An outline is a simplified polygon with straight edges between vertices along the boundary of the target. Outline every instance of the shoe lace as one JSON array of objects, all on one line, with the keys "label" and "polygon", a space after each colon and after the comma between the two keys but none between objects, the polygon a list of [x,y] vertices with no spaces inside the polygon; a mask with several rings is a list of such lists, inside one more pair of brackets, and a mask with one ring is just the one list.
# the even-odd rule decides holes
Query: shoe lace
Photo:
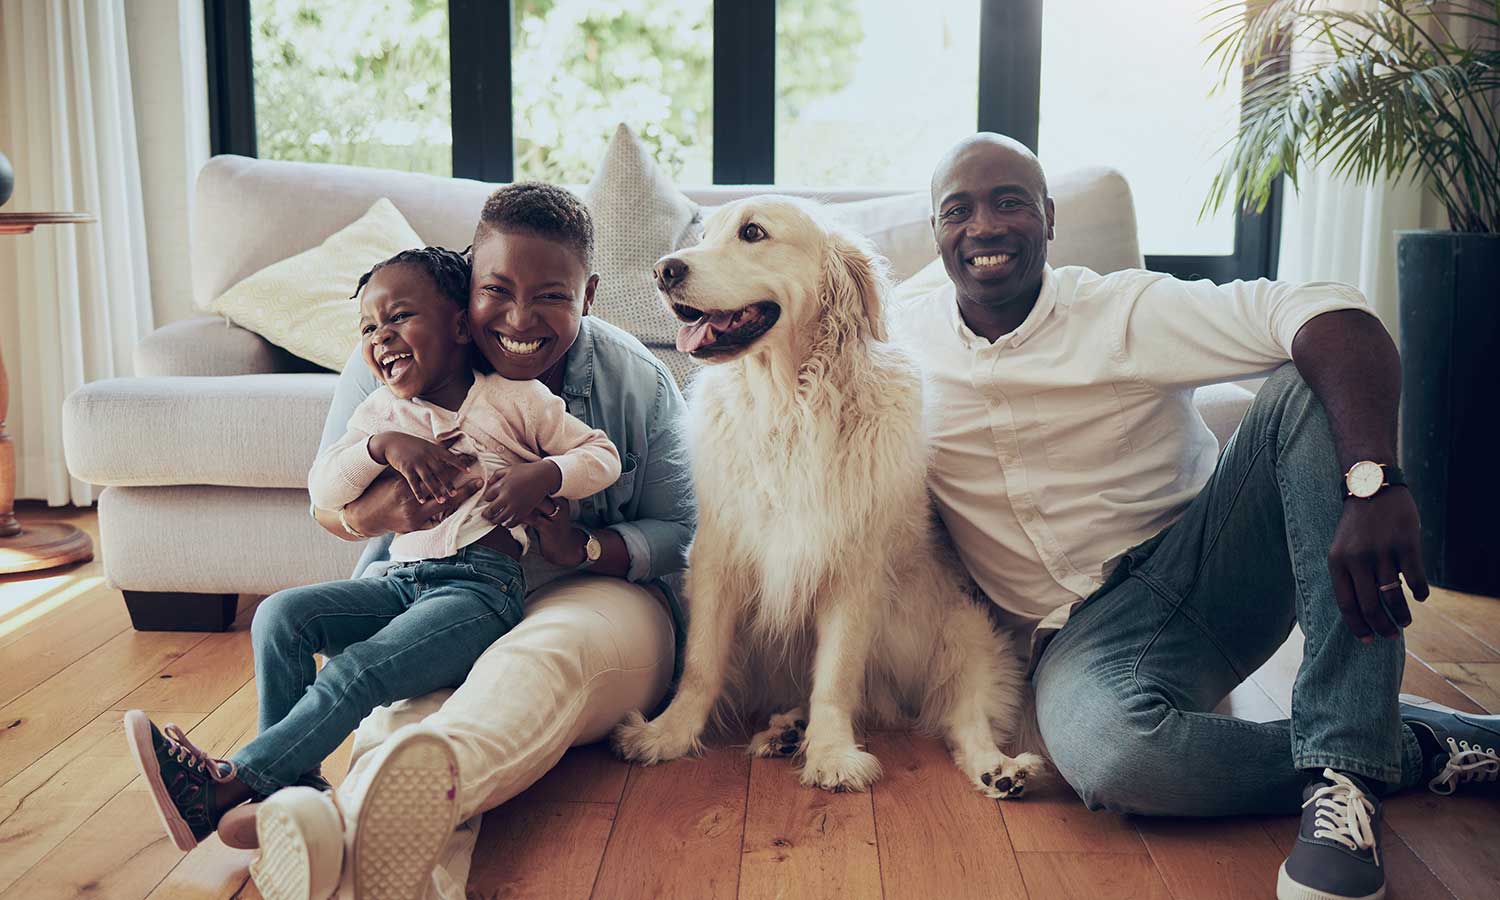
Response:
[{"label": "shoe lace", "polygon": [[1324,768],[1322,776],[1332,783],[1316,790],[1303,804],[1303,808],[1315,804],[1314,837],[1331,840],[1353,851],[1370,850],[1376,865],[1380,864],[1378,849],[1375,844],[1372,820],[1374,805],[1359,786],[1349,778],[1331,769]]},{"label": "shoe lace", "polygon": [[1429,789],[1438,794],[1447,795],[1454,793],[1458,784],[1476,781],[1494,781],[1500,778],[1500,756],[1493,747],[1482,747],[1476,743],[1472,745],[1468,742],[1448,737],[1446,741],[1449,749],[1449,757],[1444,767],[1429,783]]},{"label": "shoe lace", "polygon": [[217,783],[225,783],[234,779],[237,773],[237,766],[233,762],[212,757],[191,742],[181,728],[174,723],[167,723],[161,731],[168,741],[168,753],[180,763],[202,771]]}]

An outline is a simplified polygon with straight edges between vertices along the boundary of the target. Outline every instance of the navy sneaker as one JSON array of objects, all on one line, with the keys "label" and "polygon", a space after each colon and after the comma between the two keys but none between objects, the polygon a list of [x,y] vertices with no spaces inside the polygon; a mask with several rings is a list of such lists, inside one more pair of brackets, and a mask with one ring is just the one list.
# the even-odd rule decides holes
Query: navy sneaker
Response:
[{"label": "navy sneaker", "polygon": [[177,726],[169,723],[160,731],[141,710],[129,710],[124,717],[125,734],[155,803],[160,819],[178,849],[188,851],[213,832],[222,813],[215,801],[216,786],[234,779],[236,769],[232,763],[212,758],[191,743]]},{"label": "navy sneaker", "polygon": [[1400,713],[1402,721],[1412,728],[1422,746],[1424,757],[1424,772],[1430,790],[1441,795],[1453,794],[1459,784],[1470,782],[1496,782],[1500,774],[1500,716],[1465,713],[1415,695],[1400,694]]},{"label": "navy sneaker", "polygon": [[1325,768],[1321,776],[1312,780],[1305,789],[1301,823],[1296,843],[1279,872],[1277,887],[1277,900],[1379,900],[1385,895],[1385,879],[1380,852],[1380,803],[1357,778]]}]

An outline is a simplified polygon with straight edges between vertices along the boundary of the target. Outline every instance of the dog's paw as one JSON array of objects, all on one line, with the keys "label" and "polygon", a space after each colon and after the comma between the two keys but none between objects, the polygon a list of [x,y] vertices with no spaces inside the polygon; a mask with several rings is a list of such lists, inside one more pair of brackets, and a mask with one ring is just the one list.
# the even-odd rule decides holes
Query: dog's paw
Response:
[{"label": "dog's paw", "polygon": [[814,786],[835,791],[864,791],[882,776],[882,768],[877,758],[851,744],[845,746],[823,747],[807,747],[804,767],[800,775],[801,784],[808,786]]},{"label": "dog's paw", "polygon": [[1034,782],[1043,769],[1044,763],[1041,757],[1035,754],[1024,753],[1014,758],[1002,757],[999,763],[971,776],[981,793],[994,799],[1016,799],[1022,797],[1029,782]]},{"label": "dog's paw", "polygon": [[752,737],[748,749],[750,755],[758,757],[793,757],[799,752],[806,732],[807,724],[804,712],[801,707],[771,716],[768,723],[768,727]]},{"label": "dog's paw", "polygon": [[649,765],[678,758],[699,749],[698,737],[691,733],[680,733],[664,724],[665,715],[649,722],[638,711],[630,713],[614,731],[611,736],[611,746],[621,758]]}]

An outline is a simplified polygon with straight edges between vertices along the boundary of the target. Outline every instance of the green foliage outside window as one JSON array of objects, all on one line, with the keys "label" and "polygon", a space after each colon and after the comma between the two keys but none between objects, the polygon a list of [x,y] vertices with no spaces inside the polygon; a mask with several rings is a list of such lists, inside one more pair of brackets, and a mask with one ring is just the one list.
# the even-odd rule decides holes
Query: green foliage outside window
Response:
[{"label": "green foliage outside window", "polygon": [[[516,177],[575,183],[588,182],[617,123],[631,124],[672,177],[691,184],[710,182],[712,115],[734,112],[712,110],[712,0],[513,0],[512,11]],[[445,175],[452,173],[447,1],[439,0],[251,0],[258,151],[262,157],[385,167]],[[850,80],[863,34],[855,0],[780,0],[778,7],[778,99],[784,114],[794,116],[803,103],[841,90]]]}]

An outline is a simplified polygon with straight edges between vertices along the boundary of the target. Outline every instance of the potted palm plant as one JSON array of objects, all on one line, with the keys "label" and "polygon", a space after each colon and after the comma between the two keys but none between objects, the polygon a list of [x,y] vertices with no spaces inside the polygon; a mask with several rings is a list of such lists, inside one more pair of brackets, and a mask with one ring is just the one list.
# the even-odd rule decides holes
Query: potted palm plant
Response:
[{"label": "potted palm plant", "polygon": [[1423,555],[1431,582],[1459,590],[1500,596],[1500,549],[1494,538],[1500,507],[1500,398],[1500,164],[1496,158],[1500,141],[1500,0],[1367,0],[1335,4],[1324,0],[1241,0],[1211,10],[1213,59],[1222,66],[1225,81],[1243,79],[1241,123],[1204,205],[1215,210],[1231,197],[1246,209],[1262,210],[1283,175],[1295,190],[1299,167],[1318,162],[1357,182],[1412,179],[1421,183],[1444,206],[1449,230],[1400,231],[1396,238],[1403,374],[1401,460],[1422,517]]}]

